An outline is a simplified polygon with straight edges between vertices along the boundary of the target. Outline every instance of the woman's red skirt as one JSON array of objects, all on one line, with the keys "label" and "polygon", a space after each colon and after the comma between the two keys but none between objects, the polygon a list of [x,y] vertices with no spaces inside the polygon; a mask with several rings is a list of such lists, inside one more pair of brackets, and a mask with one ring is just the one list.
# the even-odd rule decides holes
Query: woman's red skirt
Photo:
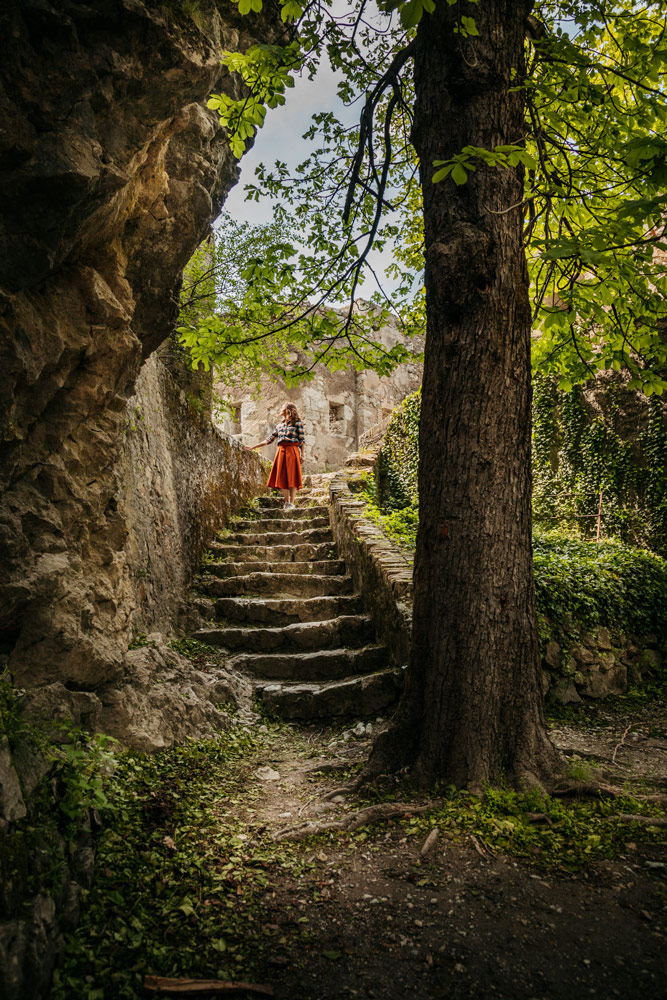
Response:
[{"label": "woman's red skirt", "polygon": [[277,489],[302,488],[301,458],[299,445],[285,442],[278,445],[267,485]]}]

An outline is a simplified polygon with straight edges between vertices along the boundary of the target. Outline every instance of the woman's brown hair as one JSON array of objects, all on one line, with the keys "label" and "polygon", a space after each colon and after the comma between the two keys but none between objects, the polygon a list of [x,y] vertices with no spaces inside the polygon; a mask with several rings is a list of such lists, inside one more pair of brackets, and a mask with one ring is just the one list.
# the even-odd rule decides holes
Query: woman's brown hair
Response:
[{"label": "woman's brown hair", "polygon": [[285,416],[285,421],[290,424],[294,424],[301,419],[300,418],[295,404],[291,402],[286,402],[281,411],[281,416]]}]

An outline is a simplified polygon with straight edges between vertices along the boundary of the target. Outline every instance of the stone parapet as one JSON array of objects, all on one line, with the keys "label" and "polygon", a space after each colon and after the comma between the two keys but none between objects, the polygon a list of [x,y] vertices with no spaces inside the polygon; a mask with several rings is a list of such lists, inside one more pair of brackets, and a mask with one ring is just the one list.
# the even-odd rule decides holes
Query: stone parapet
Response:
[{"label": "stone parapet", "polygon": [[382,531],[365,513],[365,505],[354,496],[354,484],[359,482],[359,469],[351,464],[334,477],[330,484],[330,515],[332,528],[340,556],[344,559],[356,589],[361,593],[365,611],[372,617],[380,639],[390,650],[390,661],[393,665],[402,666],[408,663],[412,622],[412,558],[386,537]]}]

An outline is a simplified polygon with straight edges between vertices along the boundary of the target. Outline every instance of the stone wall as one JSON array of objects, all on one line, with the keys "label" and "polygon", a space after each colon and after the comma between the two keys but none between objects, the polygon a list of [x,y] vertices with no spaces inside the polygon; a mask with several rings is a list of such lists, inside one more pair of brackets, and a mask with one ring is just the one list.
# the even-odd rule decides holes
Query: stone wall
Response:
[{"label": "stone wall", "polygon": [[[357,372],[351,368],[344,371],[331,371],[323,365],[317,366],[312,380],[287,388],[282,380],[273,381],[266,377],[261,378],[259,394],[242,384],[230,388],[227,384],[219,384],[218,391],[221,396],[232,399],[236,414],[220,414],[220,426],[246,444],[253,444],[265,439],[279,420],[279,412],[287,399],[294,401],[303,420],[306,437],[305,468],[307,472],[325,472],[340,469],[348,457],[362,446],[362,438],[370,429],[387,420],[395,407],[421,384],[423,366],[417,362],[399,366],[391,375],[380,377],[374,371]],[[398,326],[392,321],[377,332],[377,338],[388,349],[402,339]],[[262,450],[271,459],[275,452],[275,445]],[[420,345],[412,344],[412,350],[418,350]],[[299,357],[294,353],[292,361],[297,362]]]},{"label": "stone wall", "polygon": [[210,393],[204,377],[194,377],[178,364],[169,363],[169,347],[152,355],[144,365],[126,409],[124,427],[124,445],[118,467],[119,482],[118,507],[127,529],[125,574],[128,593],[125,601],[133,631],[170,633],[182,607],[183,594],[213,536],[248,499],[265,489],[266,474],[258,454],[249,452],[239,442],[218,430],[211,422],[208,401]]},{"label": "stone wall", "polygon": [[648,678],[655,676],[662,666],[664,651],[660,651],[658,636],[652,635],[639,637],[620,634],[610,634],[610,629],[599,627],[593,630],[582,630],[577,639],[564,648],[554,638],[542,641],[543,662],[543,685],[547,695],[562,704],[579,703],[586,698],[598,699],[625,693],[629,686],[639,686]]},{"label": "stone wall", "polygon": [[364,504],[355,495],[355,486],[359,484],[359,469],[372,466],[376,455],[352,455],[343,470],[332,479],[330,486],[330,518],[337,547],[353,579],[355,588],[362,594],[365,610],[372,617],[379,636],[389,649],[391,662],[395,666],[405,666],[408,662],[412,621],[412,558],[387,538],[378,526],[366,516]]}]

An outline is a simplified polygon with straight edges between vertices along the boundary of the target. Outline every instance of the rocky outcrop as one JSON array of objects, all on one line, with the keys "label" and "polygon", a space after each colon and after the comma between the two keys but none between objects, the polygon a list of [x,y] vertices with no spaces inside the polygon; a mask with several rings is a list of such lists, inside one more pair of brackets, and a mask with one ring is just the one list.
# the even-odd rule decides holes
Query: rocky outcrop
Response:
[{"label": "rocky outcrop", "polygon": [[550,697],[562,704],[579,703],[585,698],[597,699],[624,694],[630,686],[639,686],[659,673],[663,662],[658,637],[654,635],[643,636],[611,635],[609,629],[601,626],[593,630],[583,630],[576,640],[571,642],[565,647],[553,639],[545,644],[543,659],[543,684]]},{"label": "rocky outcrop", "polygon": [[[131,0],[5,0],[0,9],[0,439],[0,659],[20,689],[21,726],[62,722],[107,730],[132,746],[150,750],[230,724],[223,703],[244,704],[245,690],[218,665],[196,669],[158,637],[128,652],[129,640],[138,629],[168,631],[184,585],[212,530],[259,483],[260,462],[217,434],[198,413],[203,397],[160,359],[144,363],[172,332],[182,268],[211,225],[239,171],[206,101],[213,89],[235,94],[238,86],[220,67],[220,52],[275,39],[282,29],[275,6],[264,4],[264,13],[241,18],[234,3]],[[45,996],[62,945],[62,930],[76,925],[79,894],[93,875],[93,841],[87,820],[74,837],[57,826],[60,790],[51,776],[52,756],[12,733],[0,746],[0,991],[8,999]]]},{"label": "rocky outcrop", "polygon": [[260,458],[214,427],[210,418],[210,376],[186,371],[169,346],[152,354],[143,367],[125,411],[123,447],[117,469],[119,485],[116,507],[128,530],[125,552],[123,605],[128,609],[134,633],[158,630],[169,635],[178,625],[184,611],[183,594],[215,532],[249,499],[264,489],[266,473]]},{"label": "rocky outcrop", "polygon": [[230,76],[221,80],[220,52],[276,36],[265,16],[241,18],[234,4],[155,4],[138,0],[9,1],[0,16],[4,49],[0,67],[0,311],[4,331],[0,361],[0,452],[2,503],[0,510],[0,651],[9,656],[12,673],[20,686],[60,682],[70,689],[95,689],[121,680],[134,611],[127,599],[128,523],[119,474],[127,407],[141,363],[171,332],[181,270],[215,216],[238,171],[226,141],[204,103],[212,89],[235,90]]}]

